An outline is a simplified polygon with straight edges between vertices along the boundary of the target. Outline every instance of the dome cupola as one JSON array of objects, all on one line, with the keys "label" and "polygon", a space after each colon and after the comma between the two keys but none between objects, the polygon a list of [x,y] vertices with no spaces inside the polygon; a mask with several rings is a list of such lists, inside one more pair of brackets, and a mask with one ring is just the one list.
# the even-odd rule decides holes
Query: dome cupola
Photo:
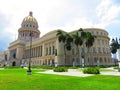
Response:
[{"label": "dome cupola", "polygon": [[25,17],[22,22],[21,27],[28,28],[34,28],[38,29],[38,25],[37,21],[33,16],[33,14],[30,10],[29,15],[30,16]]},{"label": "dome cupola", "polygon": [[38,29],[38,24],[37,20],[33,17],[33,14],[30,10],[29,15],[30,16],[25,17],[22,22],[21,25],[21,26],[18,31],[19,35],[18,33],[18,39],[25,40],[25,41],[29,41],[31,36],[30,37],[30,33],[32,33],[32,39],[40,38],[39,37],[40,35],[40,31]]}]

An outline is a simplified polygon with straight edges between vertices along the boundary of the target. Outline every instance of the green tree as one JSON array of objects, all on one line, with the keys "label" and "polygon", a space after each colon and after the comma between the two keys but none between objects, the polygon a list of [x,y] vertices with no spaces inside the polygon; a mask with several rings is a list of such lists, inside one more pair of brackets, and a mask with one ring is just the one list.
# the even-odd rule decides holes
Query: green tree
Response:
[{"label": "green tree", "polygon": [[65,44],[66,49],[70,51],[72,46],[71,45],[73,41],[73,37],[69,34],[67,32],[66,37],[66,46]]},{"label": "green tree", "polygon": [[118,41],[116,37],[116,40],[112,39],[112,42],[110,46],[111,52],[112,54],[116,54],[117,50],[119,47]]},{"label": "green tree", "polygon": [[64,44],[64,48],[65,62],[66,65],[66,50],[69,50],[70,52],[71,48],[71,44],[73,41],[73,39],[71,35],[67,33],[62,32],[64,31],[58,30],[56,35],[58,38],[59,42],[63,42]]},{"label": "green tree", "polygon": [[[76,58],[80,60],[79,56],[79,46],[82,46],[83,42],[83,41],[80,35],[81,33],[81,31],[79,29],[77,33],[76,31],[76,33],[72,35],[74,40],[74,44],[75,44],[77,48],[76,52],[77,50],[76,56],[78,57]],[[80,54],[81,55],[81,52]],[[81,56],[80,56],[80,57],[81,57]]]},{"label": "green tree", "polygon": [[58,30],[56,35],[58,38],[59,42],[63,42],[64,44],[64,49],[65,61],[65,65],[66,63],[66,48],[65,47],[66,37],[62,30]]},{"label": "green tree", "polygon": [[[84,43],[87,49],[88,53],[89,57],[90,55],[90,53],[89,52],[91,47],[93,46],[96,36],[91,34],[90,32],[82,32],[82,35],[80,35],[84,38],[84,42],[86,43]],[[91,60],[92,65],[93,64],[93,60]]]}]

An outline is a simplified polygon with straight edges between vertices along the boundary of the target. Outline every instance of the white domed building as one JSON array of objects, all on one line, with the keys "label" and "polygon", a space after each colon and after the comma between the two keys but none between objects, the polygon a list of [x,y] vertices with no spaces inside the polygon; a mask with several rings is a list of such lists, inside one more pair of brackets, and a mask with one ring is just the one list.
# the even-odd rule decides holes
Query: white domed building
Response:
[{"label": "white domed building", "polygon": [[[71,51],[67,51],[66,61],[65,63],[64,54],[63,44],[60,43],[56,35],[58,30],[54,30],[48,33],[41,37],[40,36],[40,32],[38,28],[39,27],[38,24],[37,20],[33,17],[33,13],[31,11],[28,16],[23,19],[21,26],[18,30],[18,36],[17,40],[16,40],[11,43],[10,44],[7,51],[3,53],[2,54],[2,55],[4,59],[4,63],[2,64],[9,66],[19,66],[23,65],[27,66],[29,62],[29,60],[31,61],[31,65],[39,66],[42,65],[73,65],[73,59],[75,65],[81,65],[81,67],[83,63],[81,58],[79,59],[74,55],[76,51],[76,46],[72,46],[72,50]],[[91,32],[92,34],[98,36],[95,38],[95,42],[93,46],[88,50],[83,46],[79,48],[79,52],[80,50],[82,55],[84,52],[84,65],[113,65],[113,61],[112,60],[110,51],[109,42],[108,32],[102,29],[94,28],[87,28],[82,30],[86,32]],[[77,30],[73,31],[68,33],[72,33],[77,32]],[[57,55],[54,54],[57,53]],[[89,51],[89,55],[88,53]]]},{"label": "white domed building", "polygon": [[40,31],[38,29],[38,25],[37,21],[33,16],[32,14],[34,13],[30,12],[29,15],[30,16],[25,17],[22,22],[21,27],[20,29],[19,27],[18,34],[19,32],[18,39],[26,41],[29,41],[30,39],[30,33],[34,34],[33,35],[32,39],[34,39],[39,38],[40,34]]}]

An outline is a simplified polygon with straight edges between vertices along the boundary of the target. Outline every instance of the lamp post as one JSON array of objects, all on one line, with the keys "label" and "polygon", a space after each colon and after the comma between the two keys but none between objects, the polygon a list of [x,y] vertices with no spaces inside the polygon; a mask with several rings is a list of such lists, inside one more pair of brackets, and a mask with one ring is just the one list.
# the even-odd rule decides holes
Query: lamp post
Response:
[{"label": "lamp post", "polygon": [[31,54],[32,42],[32,32],[30,32],[30,56],[28,66],[27,74],[30,75],[31,75],[32,72],[31,67]]}]

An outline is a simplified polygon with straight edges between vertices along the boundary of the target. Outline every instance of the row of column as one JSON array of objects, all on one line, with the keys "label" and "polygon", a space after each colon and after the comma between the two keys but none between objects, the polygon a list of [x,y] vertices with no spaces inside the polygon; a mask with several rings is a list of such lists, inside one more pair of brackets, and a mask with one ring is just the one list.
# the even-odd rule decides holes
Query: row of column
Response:
[{"label": "row of column", "polygon": [[[18,38],[21,39],[25,39],[29,40],[30,38],[30,31],[21,31],[23,32],[19,32]],[[32,38],[35,39],[33,38],[38,38],[39,36],[39,34],[34,32],[32,32],[33,34]]]},{"label": "row of column", "polygon": [[[31,57],[38,57],[50,55],[54,55],[55,53],[55,48],[54,44],[48,44],[46,45],[44,44],[38,47],[32,48],[31,51]],[[25,50],[25,53],[23,58],[29,58],[30,56],[30,49],[26,49],[28,50]]]},{"label": "row of column", "polygon": [[[38,47],[32,48],[31,51],[31,57],[41,57],[42,55],[42,48],[43,50],[42,46],[40,46]],[[30,58],[30,49],[26,49],[28,50],[25,50],[25,53],[23,58]]]},{"label": "row of column", "polygon": [[[31,65],[38,65],[36,66],[43,65],[50,65],[50,66],[54,65],[54,59],[44,59],[46,60],[40,59],[42,60],[32,60]],[[27,63],[28,65],[28,62]]]}]

